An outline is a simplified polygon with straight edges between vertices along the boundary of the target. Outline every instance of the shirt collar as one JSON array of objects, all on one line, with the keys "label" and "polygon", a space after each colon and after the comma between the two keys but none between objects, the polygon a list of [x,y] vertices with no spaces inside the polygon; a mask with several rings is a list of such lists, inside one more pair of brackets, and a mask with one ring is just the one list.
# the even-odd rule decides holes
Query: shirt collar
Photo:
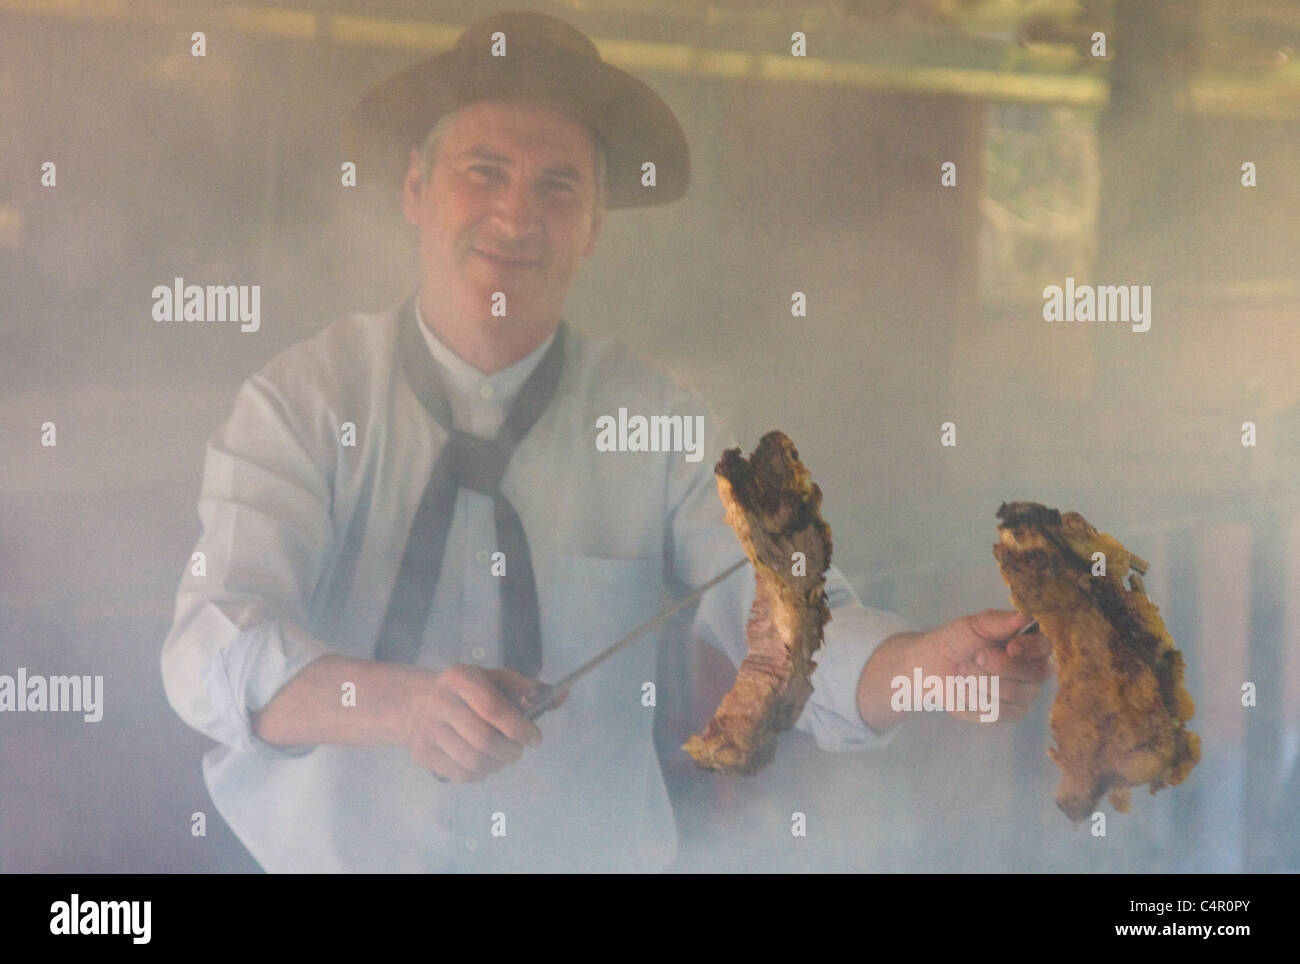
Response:
[{"label": "shirt collar", "polygon": [[415,306],[418,326],[424,337],[434,359],[439,364],[447,378],[449,389],[459,395],[468,395],[486,400],[495,400],[504,404],[513,398],[546,352],[555,337],[554,331],[532,352],[516,363],[491,374],[485,374],[463,359],[437,337],[423,319],[416,293]]}]

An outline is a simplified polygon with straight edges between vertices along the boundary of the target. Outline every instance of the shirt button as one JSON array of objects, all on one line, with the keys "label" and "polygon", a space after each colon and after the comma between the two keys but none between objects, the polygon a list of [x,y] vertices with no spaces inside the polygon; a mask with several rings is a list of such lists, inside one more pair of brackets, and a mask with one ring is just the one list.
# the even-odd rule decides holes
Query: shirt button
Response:
[{"label": "shirt button", "polygon": [[472,851],[476,849],[477,845],[476,839],[472,837],[465,837],[463,844],[466,850]]},{"label": "shirt button", "polygon": [[489,558],[489,553],[485,550],[479,550],[476,554],[476,559],[479,563],[484,564],[488,562]]},{"label": "shirt button", "polygon": [[482,646],[474,646],[471,651],[472,657],[476,660],[481,660],[485,658],[486,654],[486,649]]},{"label": "shirt button", "polygon": [[485,382],[481,384],[479,391],[481,397],[486,400],[493,398],[495,391],[490,383]]}]

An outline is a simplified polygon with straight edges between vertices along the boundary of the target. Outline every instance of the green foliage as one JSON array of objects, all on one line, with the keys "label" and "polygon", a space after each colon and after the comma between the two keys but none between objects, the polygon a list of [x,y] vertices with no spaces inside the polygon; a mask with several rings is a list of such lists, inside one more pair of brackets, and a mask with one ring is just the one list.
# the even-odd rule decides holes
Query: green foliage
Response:
[{"label": "green foliage", "polygon": [[1094,111],[1065,107],[1044,108],[995,105],[990,108],[984,148],[984,196],[981,202],[981,293],[989,301],[1040,299],[1042,286],[1057,278],[1087,275],[1095,255],[1099,170]]}]

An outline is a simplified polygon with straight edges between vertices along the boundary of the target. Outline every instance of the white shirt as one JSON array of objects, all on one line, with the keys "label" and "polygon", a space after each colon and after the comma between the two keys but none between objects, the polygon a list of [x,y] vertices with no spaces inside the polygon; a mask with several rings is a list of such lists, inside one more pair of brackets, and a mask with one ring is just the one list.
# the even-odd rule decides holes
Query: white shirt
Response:
[{"label": "white shirt", "polygon": [[[371,659],[414,514],[445,436],[408,387],[394,350],[399,306],[383,314],[350,316],[282,352],[240,387],[231,413],[208,442],[199,504],[206,575],[187,569],[178,591],[174,623],[161,652],[168,701],[186,722],[219,742],[202,760],[205,780],[217,809],[268,872],[560,870],[658,870],[668,866],[676,852],[676,829],[652,739],[652,709],[642,704],[643,683],[655,680],[656,642],[648,638],[618,654],[572,688],[566,704],[542,718],[543,743],[479,784],[444,784],[411,762],[405,747],[274,747],[255,736],[250,718],[311,661],[328,652]],[[658,612],[664,589],[678,596],[743,557],[724,516],[711,467],[732,442],[697,394],[610,339],[590,337],[568,326],[562,376],[553,401],[515,451],[501,486],[525,526],[539,598],[544,680],[555,680]],[[490,498],[461,489],[418,664],[435,669],[459,662],[500,667],[498,582],[489,569],[494,533]],[[827,749],[853,749],[881,743],[857,713],[856,688],[864,664],[880,641],[912,626],[897,616],[862,607],[834,566],[826,577],[832,613],[813,678],[814,694],[797,724]],[[505,370],[483,376],[420,327],[445,374],[457,428],[492,435],[546,346]],[[596,420],[622,407],[634,414],[706,416],[704,459],[689,463],[682,453],[598,452]],[[709,592],[698,605],[691,629],[738,663],[746,651],[744,628],[755,589],[748,566]]]}]

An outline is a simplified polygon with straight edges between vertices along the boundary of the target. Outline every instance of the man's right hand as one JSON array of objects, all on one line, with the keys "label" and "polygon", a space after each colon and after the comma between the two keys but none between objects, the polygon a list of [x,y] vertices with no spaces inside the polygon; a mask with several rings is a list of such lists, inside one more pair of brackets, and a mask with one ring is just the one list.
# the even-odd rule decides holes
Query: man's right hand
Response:
[{"label": "man's right hand", "polygon": [[466,664],[457,664],[433,674],[421,674],[421,682],[413,688],[407,709],[406,742],[413,761],[445,780],[458,783],[480,781],[495,770],[520,760],[525,746],[536,746],[541,740],[541,730],[517,709],[523,697],[532,693],[540,684],[510,669],[486,669]]}]

